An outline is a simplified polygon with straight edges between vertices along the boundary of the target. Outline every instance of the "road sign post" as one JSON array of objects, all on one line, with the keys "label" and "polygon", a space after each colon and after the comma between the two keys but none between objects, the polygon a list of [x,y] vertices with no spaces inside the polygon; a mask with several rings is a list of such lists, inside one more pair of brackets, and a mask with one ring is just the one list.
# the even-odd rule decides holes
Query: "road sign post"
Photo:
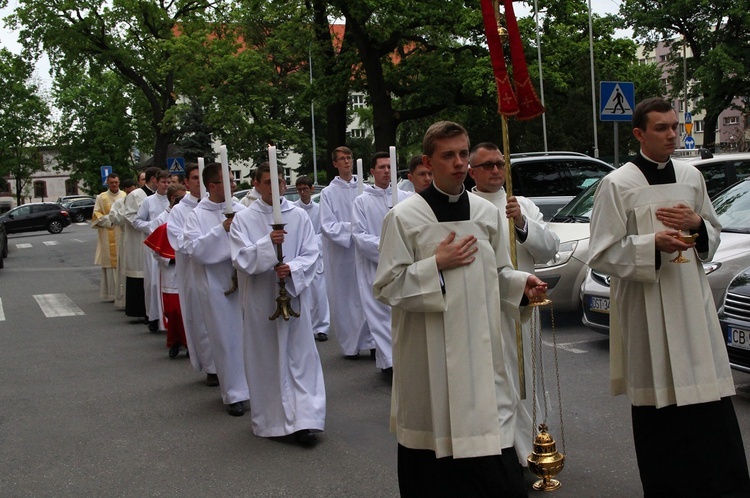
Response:
[{"label": "road sign post", "polygon": [[107,183],[107,179],[110,174],[112,174],[112,166],[110,165],[104,165],[106,166],[101,166],[100,170],[101,172],[101,177],[102,185],[106,185]]},{"label": "road sign post", "polygon": [[600,84],[600,121],[613,121],[614,143],[614,166],[618,168],[619,158],[619,135],[618,122],[629,122],[632,120],[633,110],[635,106],[634,91],[634,84],[631,82],[603,81]]},{"label": "road sign post", "polygon": [[172,175],[185,175],[185,162],[183,157],[176,157],[174,158],[167,158],[167,168],[168,172]]}]

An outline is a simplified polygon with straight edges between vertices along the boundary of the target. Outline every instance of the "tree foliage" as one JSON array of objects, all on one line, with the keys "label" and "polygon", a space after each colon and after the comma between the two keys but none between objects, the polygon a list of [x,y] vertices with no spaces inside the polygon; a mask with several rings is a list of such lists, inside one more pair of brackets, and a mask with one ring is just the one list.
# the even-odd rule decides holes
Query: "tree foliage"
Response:
[{"label": "tree foliage", "polygon": [[0,111],[0,176],[10,175],[14,178],[17,204],[21,205],[24,188],[29,184],[32,174],[44,168],[39,151],[47,139],[47,125],[49,121],[50,111],[46,101],[39,95],[37,86],[30,81],[32,66],[20,57],[11,53],[6,48],[0,48]]},{"label": "tree foliage", "polygon": [[[682,41],[675,38],[680,34],[692,53],[692,57],[687,58],[687,71],[689,80],[688,99],[696,101],[696,110],[704,110],[704,143],[709,147],[716,143],[715,130],[720,113],[732,105],[733,98],[744,97],[746,109],[750,104],[747,99],[750,93],[750,0],[709,0],[702,2],[679,0],[668,2],[653,0],[624,0],[620,8],[620,13],[634,29],[636,35],[653,46],[660,40],[670,43],[671,49],[670,60],[682,62]],[[672,64],[669,82],[673,99],[680,97],[683,87],[683,64]]]}]

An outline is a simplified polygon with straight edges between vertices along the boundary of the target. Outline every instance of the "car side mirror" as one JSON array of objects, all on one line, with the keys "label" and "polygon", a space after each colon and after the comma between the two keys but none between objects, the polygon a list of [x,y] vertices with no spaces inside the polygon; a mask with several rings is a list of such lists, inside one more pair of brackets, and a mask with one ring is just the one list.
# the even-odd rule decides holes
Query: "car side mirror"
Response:
[{"label": "car side mirror", "polygon": [[8,218],[12,219],[14,218],[14,214],[13,213],[9,213],[11,214],[8,214]]}]

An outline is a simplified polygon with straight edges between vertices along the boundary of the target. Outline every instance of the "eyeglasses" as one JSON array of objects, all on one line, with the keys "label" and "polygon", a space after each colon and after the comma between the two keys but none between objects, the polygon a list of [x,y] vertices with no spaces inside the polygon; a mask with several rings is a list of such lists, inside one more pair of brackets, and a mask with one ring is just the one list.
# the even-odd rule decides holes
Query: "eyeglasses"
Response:
[{"label": "eyeglasses", "polygon": [[505,165],[504,161],[487,161],[487,162],[475,165],[469,166],[473,169],[482,169],[486,171],[492,171],[496,166],[500,170],[505,169]]},{"label": "eyeglasses", "polygon": [[309,187],[297,187],[296,189],[298,193],[309,191],[312,189]]}]

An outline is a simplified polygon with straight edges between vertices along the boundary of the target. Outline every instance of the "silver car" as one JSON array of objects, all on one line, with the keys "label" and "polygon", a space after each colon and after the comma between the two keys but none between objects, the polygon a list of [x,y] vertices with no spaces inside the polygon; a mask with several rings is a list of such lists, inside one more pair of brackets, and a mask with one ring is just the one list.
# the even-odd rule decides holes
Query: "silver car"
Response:
[{"label": "silver car", "polygon": [[[712,261],[703,264],[717,309],[722,305],[728,284],[735,276],[750,265],[750,178],[747,178],[714,197],[713,204],[722,227],[721,241]],[[593,329],[608,334],[609,326],[609,309],[610,297],[609,276],[590,270],[581,286],[580,297],[583,310],[583,323]]]}]

